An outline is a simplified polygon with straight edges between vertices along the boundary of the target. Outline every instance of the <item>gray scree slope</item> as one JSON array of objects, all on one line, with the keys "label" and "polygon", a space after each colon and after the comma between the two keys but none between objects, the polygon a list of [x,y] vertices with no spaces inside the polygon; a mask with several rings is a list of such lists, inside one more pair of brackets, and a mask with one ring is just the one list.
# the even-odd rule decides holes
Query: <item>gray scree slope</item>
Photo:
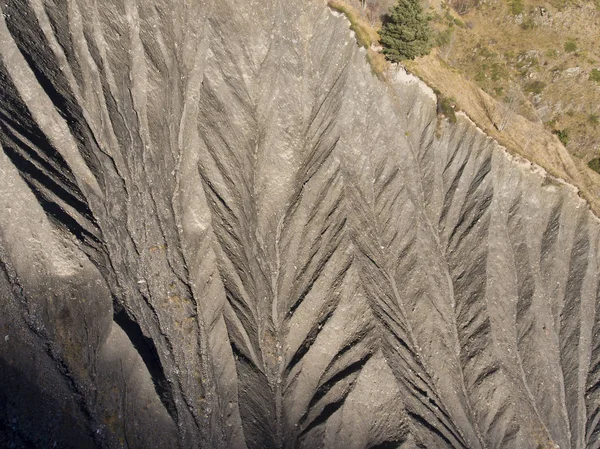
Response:
[{"label": "gray scree slope", "polygon": [[455,125],[437,122],[435,98],[426,86],[397,68],[387,84],[373,76],[344,19],[330,12],[321,2],[204,0],[1,0],[0,29],[0,446],[34,448],[511,448],[600,448],[600,322],[598,222],[574,190],[525,161],[514,159],[461,115]]}]

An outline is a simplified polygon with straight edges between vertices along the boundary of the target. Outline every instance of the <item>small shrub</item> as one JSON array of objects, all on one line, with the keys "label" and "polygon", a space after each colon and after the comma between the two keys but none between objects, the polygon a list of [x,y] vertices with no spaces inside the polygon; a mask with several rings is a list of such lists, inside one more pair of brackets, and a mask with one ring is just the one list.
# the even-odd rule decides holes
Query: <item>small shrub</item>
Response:
[{"label": "small shrub", "polygon": [[523,30],[527,30],[532,29],[536,27],[536,25],[532,18],[530,17],[526,17],[522,22],[520,26]]},{"label": "small shrub", "polygon": [[496,53],[488,48],[487,46],[480,44],[478,44],[475,48],[477,53],[481,58],[486,59],[492,58],[496,56]]},{"label": "small shrub", "polygon": [[497,81],[502,80],[508,78],[509,75],[507,69],[502,64],[495,62],[491,64],[490,69],[490,77],[492,81]]},{"label": "small shrub", "polygon": [[572,40],[568,40],[564,45],[564,50],[567,52],[574,52],[577,50],[577,46],[576,42]]},{"label": "small shrub", "polygon": [[564,146],[568,145],[569,139],[569,130],[570,129],[567,128],[560,130],[553,130],[553,132],[559,139]]},{"label": "small shrub", "polygon": [[442,16],[438,13],[435,11],[429,13],[430,20],[436,23],[442,23]]},{"label": "small shrub", "polygon": [[454,18],[453,22],[459,27],[461,28],[465,28],[466,26],[466,24],[461,20],[457,18]]},{"label": "small shrub", "polygon": [[600,118],[597,114],[593,114],[593,113],[588,116],[588,120],[591,125],[596,126],[599,124],[600,124]]},{"label": "small shrub", "polygon": [[518,72],[521,76],[525,76],[531,71],[529,70],[539,66],[539,61],[537,57],[533,54],[526,52],[522,52],[517,56],[517,60],[515,65]]},{"label": "small shrub", "polygon": [[454,107],[455,107],[455,101],[452,97],[448,98],[440,94],[439,93],[437,97],[438,103],[438,114],[442,114],[452,123],[456,123],[457,119]]},{"label": "small shrub", "polygon": [[588,167],[600,174],[600,158],[594,158],[588,162]]},{"label": "small shrub", "polygon": [[589,78],[591,81],[600,82],[600,70],[595,68],[591,70]]},{"label": "small shrub", "polygon": [[450,27],[446,29],[438,32],[435,37],[435,42],[436,46],[440,47],[449,44],[453,33],[453,31]]},{"label": "small shrub", "polygon": [[525,92],[527,92],[535,94],[539,94],[543,91],[546,86],[547,85],[543,82],[538,80],[525,84],[524,88]]},{"label": "small shrub", "polygon": [[510,13],[514,16],[516,16],[524,12],[524,0],[513,0],[509,3],[510,7]]}]

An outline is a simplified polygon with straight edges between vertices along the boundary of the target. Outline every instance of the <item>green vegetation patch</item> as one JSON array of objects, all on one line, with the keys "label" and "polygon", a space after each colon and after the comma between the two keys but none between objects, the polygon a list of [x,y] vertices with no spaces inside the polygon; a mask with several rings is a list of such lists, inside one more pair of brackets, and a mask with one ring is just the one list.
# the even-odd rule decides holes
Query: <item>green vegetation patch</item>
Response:
[{"label": "green vegetation patch", "polygon": [[575,41],[573,40],[567,40],[564,45],[564,50],[571,53],[577,51],[577,45]]},{"label": "green vegetation patch", "polygon": [[466,26],[466,24],[461,20],[457,18],[454,18],[454,24],[461,28],[465,28]]},{"label": "green vegetation patch", "polygon": [[457,119],[455,111],[456,102],[455,102],[454,98],[450,97],[449,98],[442,95],[439,91],[435,91],[437,96],[437,100],[438,114],[441,114],[447,118],[451,123],[456,123]]},{"label": "green vegetation patch", "polygon": [[594,158],[588,162],[588,167],[600,174],[600,158]]},{"label": "green vegetation patch", "polygon": [[521,52],[517,57],[516,61],[515,66],[520,76],[525,77],[533,69],[539,67],[539,61],[537,57],[535,52]]},{"label": "green vegetation patch", "polygon": [[547,85],[543,82],[538,80],[526,83],[524,87],[524,91],[527,92],[535,94],[539,94],[543,91],[546,86]]},{"label": "green vegetation patch", "polygon": [[508,80],[509,74],[506,64],[498,54],[482,44],[478,44],[472,50],[473,56],[472,61],[477,64],[474,79],[481,87],[487,90],[497,87],[496,85],[492,86],[485,84],[490,79],[494,84]]},{"label": "green vegetation patch", "polygon": [[446,29],[438,32],[435,36],[435,45],[439,47],[449,44],[451,40],[453,32],[453,28],[446,28]]},{"label": "green vegetation patch", "polygon": [[392,62],[398,62],[409,59],[428,54],[431,48],[432,33],[428,23],[429,19],[424,16],[421,5],[419,0],[399,0],[397,4],[391,9],[389,14],[385,19],[382,27],[379,33],[384,55]]},{"label": "green vegetation patch", "polygon": [[600,82],[600,70],[595,68],[591,70],[589,78],[591,81]]},{"label": "green vegetation patch", "polygon": [[528,30],[532,29],[536,27],[536,23],[534,21],[531,16],[527,16],[522,22],[521,25],[520,25],[523,30]]},{"label": "green vegetation patch", "polygon": [[553,130],[553,132],[559,139],[564,146],[568,145],[569,139],[569,135],[570,133],[568,128],[564,128],[566,129],[558,130]]},{"label": "green vegetation patch", "polygon": [[513,16],[516,16],[523,13],[525,7],[524,0],[512,0],[509,2],[510,12]]}]

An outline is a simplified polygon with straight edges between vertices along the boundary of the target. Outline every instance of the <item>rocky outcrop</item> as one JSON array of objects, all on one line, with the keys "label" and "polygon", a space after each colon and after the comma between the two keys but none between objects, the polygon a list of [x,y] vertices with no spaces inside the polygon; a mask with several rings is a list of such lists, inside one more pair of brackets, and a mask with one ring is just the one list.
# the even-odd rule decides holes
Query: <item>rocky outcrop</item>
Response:
[{"label": "rocky outcrop", "polygon": [[424,84],[396,68],[385,83],[374,76],[349,32],[347,22],[318,2],[269,1],[3,0],[0,24],[0,293],[0,442],[7,447],[322,448],[600,448],[600,323],[598,222],[573,188],[526,161],[512,157],[461,114],[454,125],[437,117],[435,96]]}]

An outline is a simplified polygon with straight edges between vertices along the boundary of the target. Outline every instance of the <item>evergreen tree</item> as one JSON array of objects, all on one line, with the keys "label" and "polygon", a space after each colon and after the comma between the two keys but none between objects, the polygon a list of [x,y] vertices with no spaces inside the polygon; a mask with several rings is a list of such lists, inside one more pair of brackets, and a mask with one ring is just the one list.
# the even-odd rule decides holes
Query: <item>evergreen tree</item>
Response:
[{"label": "evergreen tree", "polygon": [[430,50],[430,38],[431,32],[429,27],[428,20],[423,14],[422,8],[420,4],[420,0],[399,0],[398,4],[391,9],[380,31],[381,43],[383,47],[383,52],[388,59],[393,62],[398,62],[406,59],[410,59],[427,54]]}]

